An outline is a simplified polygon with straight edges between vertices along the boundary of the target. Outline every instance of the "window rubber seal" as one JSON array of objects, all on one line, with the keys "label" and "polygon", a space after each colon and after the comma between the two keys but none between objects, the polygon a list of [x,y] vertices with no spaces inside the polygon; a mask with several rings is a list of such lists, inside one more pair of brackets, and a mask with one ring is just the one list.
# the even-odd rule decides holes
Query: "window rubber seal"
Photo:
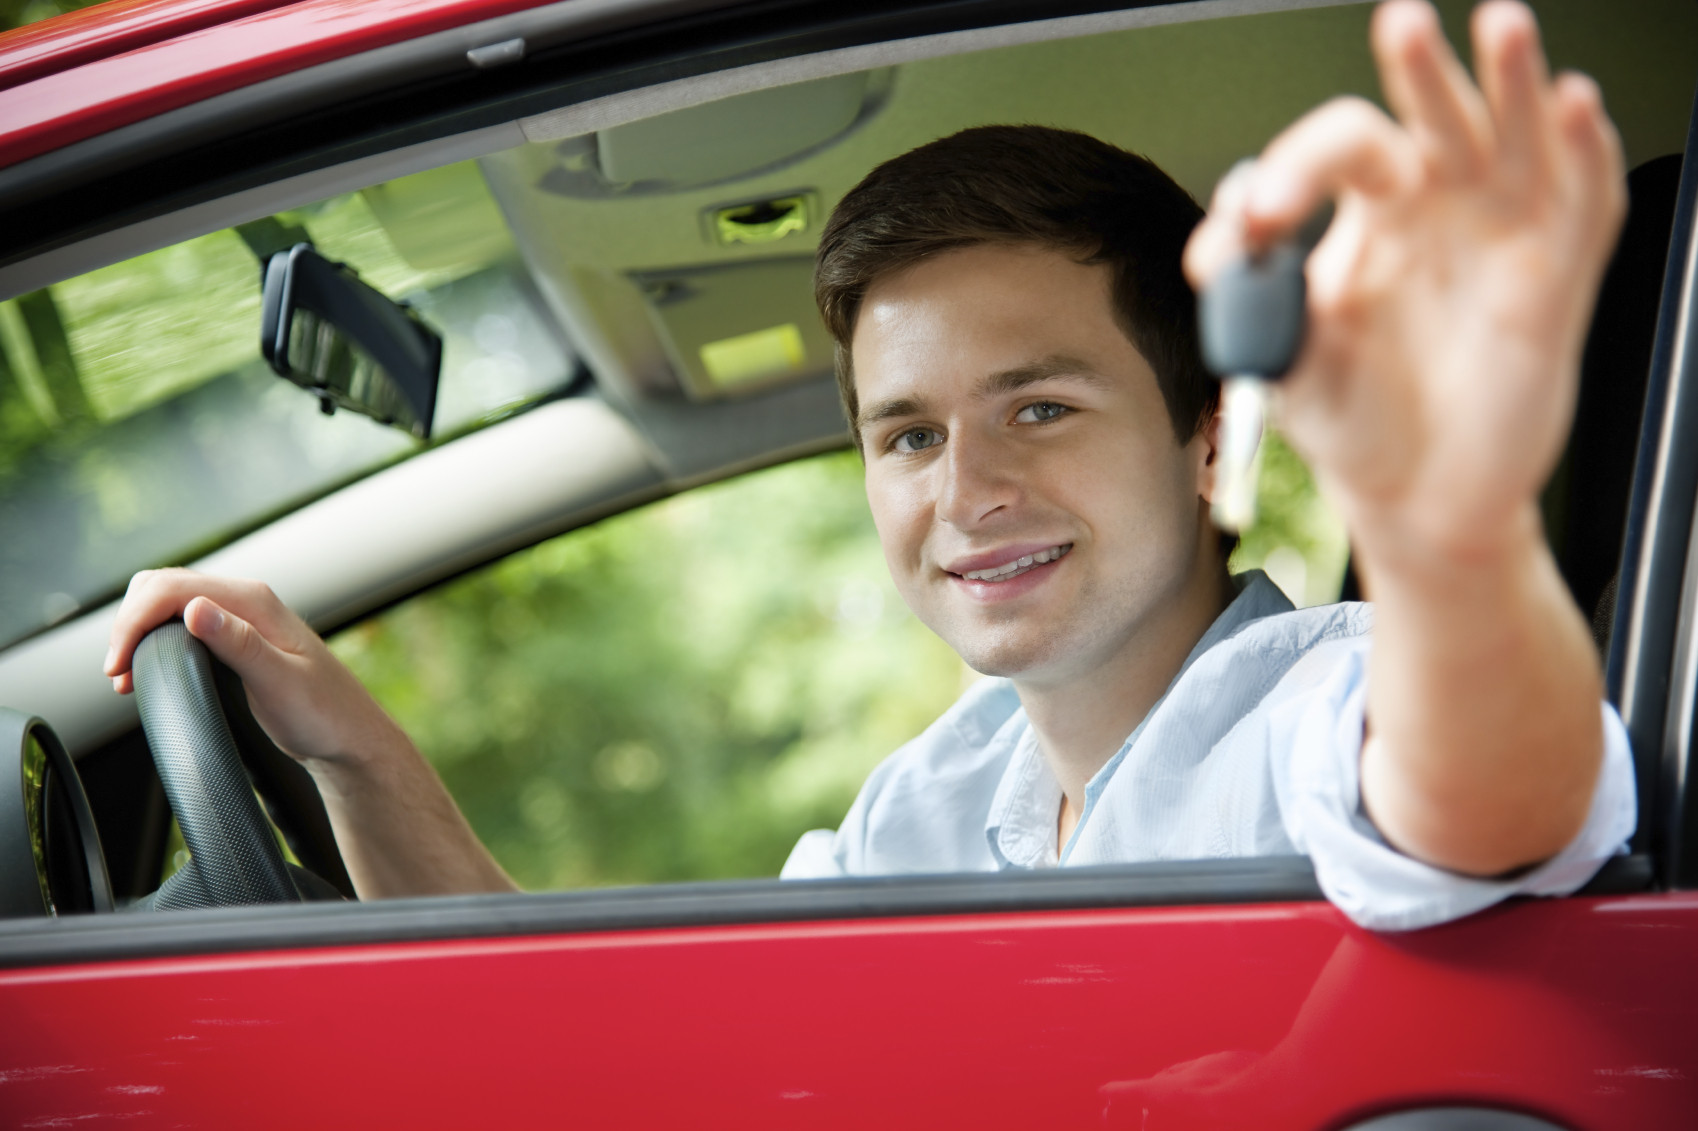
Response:
[{"label": "window rubber seal", "polygon": [[[742,880],[568,892],[447,897],[356,903],[317,903],[0,921],[0,968],[22,968],[208,954],[626,931],[1064,911],[1212,907],[1323,901],[1308,858],[1284,856],[1083,867],[1020,873],[863,877],[817,881]],[[1615,896],[1647,891],[1653,874],[1643,856],[1613,857],[1578,895]]]}]

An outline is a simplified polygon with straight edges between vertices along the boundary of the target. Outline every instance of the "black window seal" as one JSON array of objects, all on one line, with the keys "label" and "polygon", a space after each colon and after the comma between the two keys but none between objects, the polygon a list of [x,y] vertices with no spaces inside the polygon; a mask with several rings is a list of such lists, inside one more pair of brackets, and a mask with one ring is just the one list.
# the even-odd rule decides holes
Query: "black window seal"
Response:
[{"label": "black window seal", "polygon": [[[1693,237],[1698,214],[1698,162],[1683,161],[1629,505],[1619,576],[1617,624],[1626,628],[1613,634],[1606,666],[1606,695],[1620,708],[1635,756],[1640,819],[1632,843],[1635,851],[1650,851],[1666,887],[1698,886],[1698,793],[1690,785],[1692,727],[1679,725],[1698,692],[1698,670],[1683,660],[1698,657],[1698,550],[1692,543],[1698,498],[1698,430],[1698,242]],[[1688,126],[1686,153],[1691,154],[1698,139],[1698,104]]]},{"label": "black window seal", "polygon": [[[315,903],[159,913],[126,912],[58,919],[0,921],[0,969],[212,954],[436,941],[811,922],[818,923],[942,916],[1316,902],[1323,898],[1308,858],[1286,856],[1071,868],[1046,872],[851,878],[821,881],[729,881],[556,893],[468,896],[358,903]],[[1580,895],[1609,896],[1645,891],[1652,877],[1646,858],[1622,855],[1610,860]]]}]

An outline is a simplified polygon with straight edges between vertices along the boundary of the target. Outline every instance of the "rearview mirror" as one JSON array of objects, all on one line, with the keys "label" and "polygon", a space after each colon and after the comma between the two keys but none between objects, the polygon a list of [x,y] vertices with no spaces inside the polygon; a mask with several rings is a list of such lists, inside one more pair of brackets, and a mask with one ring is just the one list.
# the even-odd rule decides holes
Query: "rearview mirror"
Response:
[{"label": "rearview mirror", "polygon": [[429,439],[441,365],[442,339],[412,311],[360,281],[353,270],[320,256],[310,244],[301,243],[271,256],[264,268],[261,353],[275,372],[318,396],[326,414],[340,407],[403,429],[421,439]]}]

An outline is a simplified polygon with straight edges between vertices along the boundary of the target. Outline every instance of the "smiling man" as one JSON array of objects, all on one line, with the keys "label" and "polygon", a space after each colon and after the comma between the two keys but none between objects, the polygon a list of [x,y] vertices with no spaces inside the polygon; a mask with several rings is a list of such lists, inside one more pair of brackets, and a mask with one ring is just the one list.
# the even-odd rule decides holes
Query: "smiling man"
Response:
[{"label": "smiling man", "polygon": [[[1430,8],[1403,0],[1376,13],[1372,40],[1396,122],[1360,100],[1322,106],[1278,138],[1255,167],[1223,182],[1209,218],[1153,164],[1082,135],[1029,127],[989,127],[946,138],[882,165],[842,201],[821,241],[816,284],[879,535],[896,585],[915,612],[987,679],[874,772],[839,830],[806,834],[784,870],[791,877],[1308,853],[1330,898],[1362,924],[1407,929],[1466,914],[1512,894],[1571,892],[1626,840],[1634,824],[1633,774],[1622,724],[1602,700],[1597,656],[1542,537],[1536,497],[1567,435],[1588,313],[1624,207],[1619,147],[1592,84],[1576,75],[1549,80],[1528,11],[1500,0],[1476,10],[1477,89],[1451,54]],[[264,586],[174,570],[138,575],[115,623],[106,672],[127,693],[133,649],[148,629],[175,615],[243,678],[257,719],[317,780],[351,876],[363,898],[511,888],[414,746],[316,636]],[[1294,229],[1325,198],[1337,201],[1336,220],[1309,262],[1310,336],[1279,404],[1283,426],[1345,518],[1374,604],[1297,611],[1263,575],[1228,576],[1229,543],[1209,526],[1220,420],[1196,351],[1192,290],[1228,260]]]},{"label": "smiling man", "polygon": [[1541,535],[1535,500],[1567,433],[1585,319],[1621,210],[1615,138],[1586,79],[1546,80],[1531,17],[1519,5],[1487,4],[1475,17],[1483,95],[1450,54],[1429,8],[1395,3],[1377,13],[1373,42],[1400,126],[1361,101],[1324,106],[1280,137],[1257,166],[1228,180],[1190,250],[1198,277],[1298,223],[1322,198],[1337,197],[1338,219],[1311,262],[1311,340],[1283,395],[1289,431],[1346,517],[1375,610],[1360,604],[1299,611],[1260,573],[1228,578],[1227,549],[1207,518],[1216,482],[1217,399],[1199,361],[1180,253],[1202,213],[1149,162],[1079,134],[1034,127],[986,127],[943,139],[882,165],[841,202],[821,240],[815,292],[838,347],[839,383],[866,465],[867,493],[893,578],[915,613],[989,679],[873,774],[840,830],[804,836],[784,870],[789,878],[1308,852],[1330,897],[1363,924],[1402,929],[1454,918],[1512,894],[1571,892],[1624,842],[1634,822],[1630,757],[1619,721],[1601,702],[1597,658]]}]

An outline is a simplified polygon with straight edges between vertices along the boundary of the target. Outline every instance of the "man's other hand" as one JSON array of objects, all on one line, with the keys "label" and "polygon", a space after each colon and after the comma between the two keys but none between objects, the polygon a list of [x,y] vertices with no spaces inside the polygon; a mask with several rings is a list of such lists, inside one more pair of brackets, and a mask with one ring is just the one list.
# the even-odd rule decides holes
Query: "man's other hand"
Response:
[{"label": "man's other hand", "polygon": [[167,569],[136,574],[116,617],[104,670],[120,693],[133,691],[131,666],[136,646],[149,631],[179,615],[195,637],[241,677],[255,718],[278,746],[309,768],[322,794],[341,853],[361,898],[516,890],[512,881],[477,838],[430,765],[348,669],[336,659],[315,632],[262,583]]},{"label": "man's other hand", "polygon": [[262,582],[208,576],[183,569],[162,569],[135,574],[115,620],[104,670],[120,693],[133,691],[132,659],[136,646],[152,628],[180,616],[191,634],[241,677],[256,719],[282,750],[304,763],[336,763],[373,753],[406,740],[352,673],[333,656],[320,638]]}]

